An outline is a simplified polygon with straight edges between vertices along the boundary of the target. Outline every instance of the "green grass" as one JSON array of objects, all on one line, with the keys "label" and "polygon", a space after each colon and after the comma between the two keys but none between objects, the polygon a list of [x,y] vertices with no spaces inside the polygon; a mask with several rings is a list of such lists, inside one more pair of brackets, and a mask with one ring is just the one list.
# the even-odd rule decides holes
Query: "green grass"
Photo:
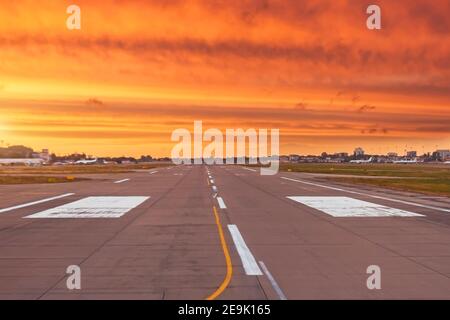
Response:
[{"label": "green grass", "polygon": [[0,185],[24,184],[46,184],[63,183],[81,181],[86,179],[77,178],[68,176],[69,177],[58,177],[36,176],[0,176]]},{"label": "green grass", "polygon": [[439,195],[450,196],[450,166],[435,164],[410,164],[406,165],[402,164],[327,164],[281,164],[280,171],[314,173],[332,175],[332,177],[329,176],[325,179],[329,180],[351,184],[358,184],[374,186],[391,189],[414,192],[418,192],[433,195]]},{"label": "green grass", "polygon": [[21,166],[8,166],[0,167],[0,174],[90,174],[113,173],[127,173],[136,170],[145,170],[172,165],[168,163],[156,163],[154,164],[140,164],[118,165],[76,165],[54,166],[31,167]]},{"label": "green grass", "polygon": [[410,164],[406,165],[400,164],[327,164],[280,164],[280,170],[284,171],[331,174],[340,175],[373,176],[400,177],[423,178],[450,179],[450,166],[440,165],[416,164]]},{"label": "green grass", "polygon": [[434,178],[430,179],[424,178],[413,179],[395,178],[391,179],[377,178],[375,179],[359,178],[332,177],[327,179],[333,181],[354,184],[360,184],[392,189],[404,191],[417,192],[433,195],[441,195],[449,197],[450,195],[450,179],[444,179]]}]

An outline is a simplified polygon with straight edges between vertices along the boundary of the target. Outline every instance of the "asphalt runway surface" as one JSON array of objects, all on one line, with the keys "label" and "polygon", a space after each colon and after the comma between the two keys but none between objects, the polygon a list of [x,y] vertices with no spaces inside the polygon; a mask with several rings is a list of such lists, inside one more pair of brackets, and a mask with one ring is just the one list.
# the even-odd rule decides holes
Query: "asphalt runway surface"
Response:
[{"label": "asphalt runway surface", "polygon": [[[281,172],[274,176],[260,176],[259,170],[237,166],[201,166],[161,168],[130,173],[94,175],[92,180],[61,184],[0,186],[0,299],[299,299],[450,299],[450,199],[375,188],[337,184],[299,173]],[[81,268],[81,290],[68,290],[66,268],[72,264]],[[379,266],[381,273],[381,289],[369,290],[367,267]]]}]

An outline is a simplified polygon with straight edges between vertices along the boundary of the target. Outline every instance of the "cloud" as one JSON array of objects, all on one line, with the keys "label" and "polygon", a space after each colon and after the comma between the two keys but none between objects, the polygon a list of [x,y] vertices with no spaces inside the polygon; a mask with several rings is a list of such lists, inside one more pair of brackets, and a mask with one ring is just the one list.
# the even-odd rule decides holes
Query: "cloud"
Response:
[{"label": "cloud", "polygon": [[364,129],[360,130],[361,134],[367,134],[371,135],[376,134],[383,134],[385,135],[389,133],[389,129],[385,128],[378,128],[373,127]]},{"label": "cloud", "polygon": [[361,113],[362,112],[374,110],[376,109],[376,106],[370,105],[366,105],[368,104],[360,106],[357,110],[357,112]]},{"label": "cloud", "polygon": [[85,103],[86,105],[91,106],[104,106],[105,104],[100,100],[96,98],[92,98],[88,99]]},{"label": "cloud", "polygon": [[352,99],[352,103],[353,105],[361,99],[362,98],[358,95],[357,94],[353,95]]},{"label": "cloud", "polygon": [[308,106],[308,104],[304,102],[299,102],[301,103],[297,103],[294,107],[295,109],[300,110],[306,110]]}]

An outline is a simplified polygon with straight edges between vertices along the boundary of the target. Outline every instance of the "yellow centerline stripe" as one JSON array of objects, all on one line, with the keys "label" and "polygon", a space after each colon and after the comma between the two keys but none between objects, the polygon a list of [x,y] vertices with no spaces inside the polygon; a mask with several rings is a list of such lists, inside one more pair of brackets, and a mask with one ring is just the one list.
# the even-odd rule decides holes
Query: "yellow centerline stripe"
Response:
[{"label": "yellow centerline stripe", "polygon": [[231,259],[228,248],[225,238],[220,220],[219,215],[215,206],[213,206],[213,209],[221,243],[226,262],[227,272],[225,278],[219,288],[212,294],[205,299],[209,300],[213,300],[217,298],[221,294],[222,294],[229,284],[231,280],[233,271]]}]

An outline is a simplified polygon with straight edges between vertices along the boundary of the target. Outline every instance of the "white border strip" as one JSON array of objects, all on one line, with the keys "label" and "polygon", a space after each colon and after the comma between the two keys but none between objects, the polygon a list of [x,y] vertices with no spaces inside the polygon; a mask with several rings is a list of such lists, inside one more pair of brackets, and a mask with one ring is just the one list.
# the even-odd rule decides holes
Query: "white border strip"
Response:
[{"label": "white border strip", "polygon": [[26,207],[32,206],[38,204],[47,202],[70,196],[76,194],[74,193],[68,193],[62,195],[44,199],[16,206],[2,209],[0,209],[0,213],[2,213]]},{"label": "white border strip", "polygon": [[269,280],[272,286],[276,292],[279,297],[280,300],[288,300],[287,298],[272,275],[267,268],[263,261],[259,261],[259,263],[261,266],[261,267]]},{"label": "white border strip", "polygon": [[219,206],[221,209],[225,209],[227,208],[225,204],[223,199],[221,198],[223,197],[217,197],[217,199]]},{"label": "white border strip", "polygon": [[117,181],[114,182],[115,184],[119,184],[125,182],[130,181],[130,179],[125,179]]},{"label": "white border strip", "polygon": [[283,179],[301,183],[314,186],[325,188],[333,190],[345,192],[353,194],[361,195],[388,201],[400,203],[414,206],[421,207],[429,209],[436,210],[444,212],[450,212],[450,209],[441,208],[439,207],[429,206],[417,203],[406,201],[395,199],[385,197],[377,196],[365,193],[358,192],[344,189],[333,187],[323,185],[304,181],[299,180],[285,177],[281,177],[281,179]]},{"label": "white border strip", "polygon": [[263,274],[258,265],[255,259],[246,244],[236,225],[227,225],[233,239],[235,246],[241,259],[243,266],[247,275],[263,275]]}]

